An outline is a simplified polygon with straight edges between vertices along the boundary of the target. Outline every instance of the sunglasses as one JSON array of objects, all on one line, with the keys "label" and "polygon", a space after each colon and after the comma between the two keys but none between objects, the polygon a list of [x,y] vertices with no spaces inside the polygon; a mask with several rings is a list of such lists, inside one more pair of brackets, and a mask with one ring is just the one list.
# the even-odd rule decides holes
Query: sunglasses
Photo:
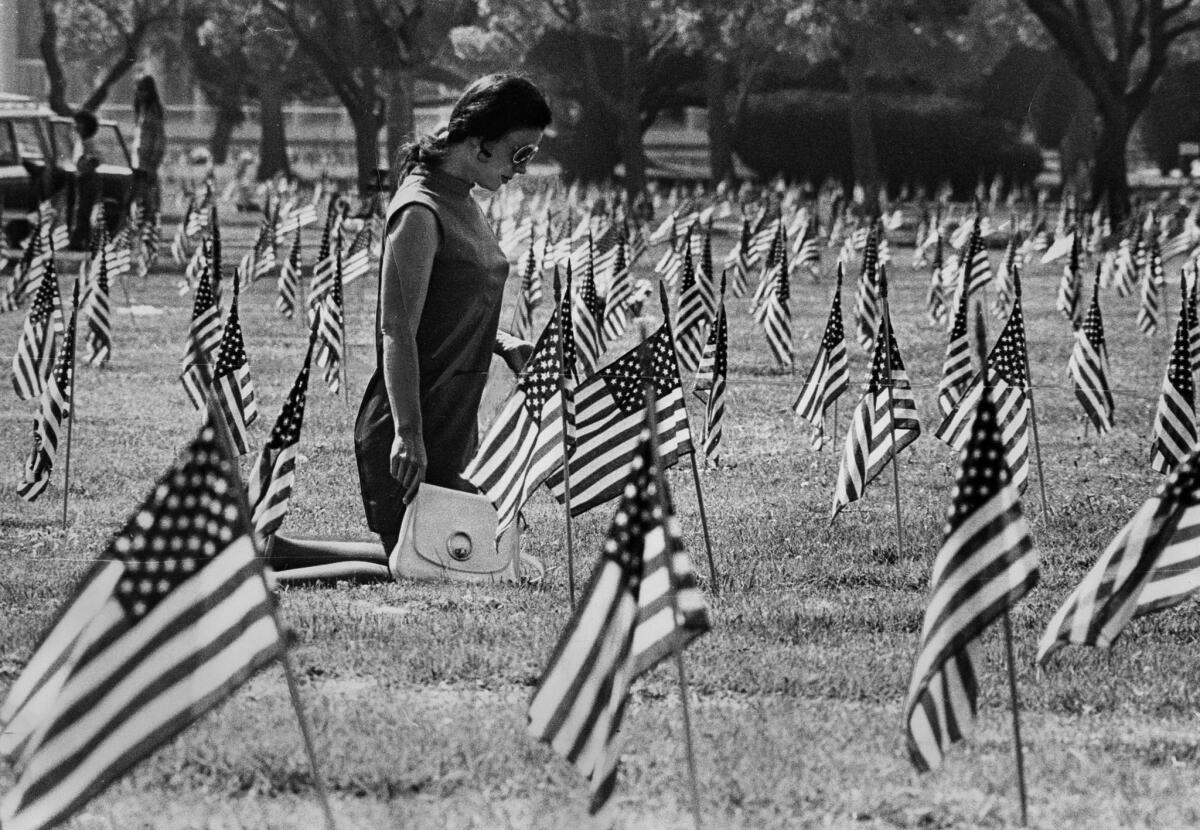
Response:
[{"label": "sunglasses", "polygon": [[532,160],[539,150],[538,144],[530,144],[516,148],[511,156],[511,163],[515,166],[523,165]]}]

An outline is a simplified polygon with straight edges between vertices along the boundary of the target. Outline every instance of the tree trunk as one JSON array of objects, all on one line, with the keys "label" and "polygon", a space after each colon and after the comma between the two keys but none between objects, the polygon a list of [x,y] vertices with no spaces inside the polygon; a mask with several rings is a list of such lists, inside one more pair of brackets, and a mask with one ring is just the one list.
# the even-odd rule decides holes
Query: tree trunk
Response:
[{"label": "tree trunk", "polygon": [[870,97],[861,60],[852,47],[843,51],[841,63],[842,72],[848,87],[848,104],[852,159],[855,183],[862,186],[866,199],[865,208],[870,216],[876,216],[879,209],[878,198],[881,179],[870,111]]},{"label": "tree trunk", "polygon": [[214,122],[210,136],[209,147],[214,165],[224,164],[228,158],[230,142],[235,128],[245,119],[240,105],[216,106],[214,117]]},{"label": "tree trunk", "polygon": [[378,135],[382,126],[381,119],[365,108],[361,110],[350,110],[349,114],[355,134],[356,168],[358,189],[360,194],[369,194],[374,183],[374,172],[378,165]]},{"label": "tree trunk", "polygon": [[714,185],[733,177],[731,125],[726,100],[727,65],[722,61],[710,56],[705,58],[705,91],[708,116],[708,135],[711,178]]},{"label": "tree trunk", "polygon": [[[51,109],[57,114],[63,116],[69,116],[73,113],[67,101],[67,92],[65,75],[58,52],[57,36],[58,32],[58,22],[53,0],[41,0],[42,31],[39,40],[39,49],[47,75],[49,88],[48,102]],[[10,20],[9,25],[16,25]]]},{"label": "tree trunk", "polygon": [[387,162],[394,167],[398,158],[400,149],[405,142],[415,137],[415,79],[413,73],[405,68],[393,68],[386,71],[385,79],[387,86],[386,118]]},{"label": "tree trunk", "polygon": [[290,167],[287,152],[287,141],[284,122],[282,85],[278,77],[266,72],[259,80],[260,128],[259,162],[257,174],[258,180],[265,181],[280,172],[290,176]]},{"label": "tree trunk", "polygon": [[623,49],[621,95],[618,105],[619,128],[622,159],[625,169],[625,188],[630,205],[646,190],[646,161],[640,103],[642,98],[641,82],[645,79],[645,62],[638,60],[637,47],[627,44]]},{"label": "tree trunk", "polygon": [[1093,163],[1090,211],[1102,204],[1107,207],[1114,228],[1128,215],[1130,208],[1130,193],[1127,176],[1126,149],[1133,120],[1123,107],[1120,111],[1103,113],[1100,132],[1096,145],[1095,159]]}]

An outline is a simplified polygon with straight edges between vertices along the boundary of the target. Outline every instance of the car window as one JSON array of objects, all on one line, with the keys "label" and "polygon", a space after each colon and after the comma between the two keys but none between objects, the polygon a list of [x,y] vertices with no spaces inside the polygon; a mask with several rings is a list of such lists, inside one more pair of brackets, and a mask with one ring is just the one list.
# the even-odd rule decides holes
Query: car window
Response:
[{"label": "car window", "polygon": [[21,158],[25,159],[44,160],[45,154],[44,138],[38,122],[34,120],[14,119],[9,122],[12,127]]},{"label": "car window", "polygon": [[15,136],[11,126],[8,122],[0,122],[0,165],[16,165],[20,163],[20,156],[17,145]]},{"label": "car window", "polygon": [[50,123],[53,131],[57,163],[61,166],[71,164],[73,160],[76,141],[72,122],[54,121]]},{"label": "car window", "polygon": [[117,126],[112,124],[101,125],[96,137],[96,145],[103,164],[129,166],[129,157]]}]

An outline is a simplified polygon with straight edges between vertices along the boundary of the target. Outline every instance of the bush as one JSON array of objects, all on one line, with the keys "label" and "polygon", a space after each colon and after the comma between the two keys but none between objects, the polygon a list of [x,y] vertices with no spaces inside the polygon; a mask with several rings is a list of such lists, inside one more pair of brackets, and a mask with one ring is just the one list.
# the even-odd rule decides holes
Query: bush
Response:
[{"label": "bush", "polygon": [[[1030,185],[1042,168],[1041,150],[1031,142],[1023,141],[1013,123],[983,115],[979,106],[964,100],[942,96],[894,95],[876,95],[872,102],[872,119],[881,174],[893,193],[905,184],[923,184],[930,190],[949,180],[957,198],[969,198],[981,177],[988,183],[998,171],[1009,184]],[[792,90],[751,97],[735,139],[735,151],[744,162],[764,178],[780,173],[789,179],[821,182],[830,177],[851,186],[854,182],[847,97],[845,93]]]}]

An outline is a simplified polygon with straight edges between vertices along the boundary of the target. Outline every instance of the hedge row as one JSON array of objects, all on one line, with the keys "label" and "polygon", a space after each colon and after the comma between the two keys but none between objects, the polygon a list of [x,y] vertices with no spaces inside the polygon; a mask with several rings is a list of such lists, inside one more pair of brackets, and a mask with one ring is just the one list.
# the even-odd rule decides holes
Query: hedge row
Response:
[{"label": "hedge row", "polygon": [[[933,188],[949,180],[958,198],[969,198],[981,176],[988,183],[998,171],[1009,184],[1029,185],[1042,169],[1042,154],[1036,145],[1021,138],[1014,124],[982,115],[979,106],[964,100],[940,96],[875,96],[871,106],[872,123],[881,173],[893,193],[905,184]],[[831,178],[851,185],[854,180],[849,122],[848,96],[843,93],[796,90],[752,96],[735,138],[735,151],[745,163],[765,178],[781,173],[788,179],[821,182]]]}]

